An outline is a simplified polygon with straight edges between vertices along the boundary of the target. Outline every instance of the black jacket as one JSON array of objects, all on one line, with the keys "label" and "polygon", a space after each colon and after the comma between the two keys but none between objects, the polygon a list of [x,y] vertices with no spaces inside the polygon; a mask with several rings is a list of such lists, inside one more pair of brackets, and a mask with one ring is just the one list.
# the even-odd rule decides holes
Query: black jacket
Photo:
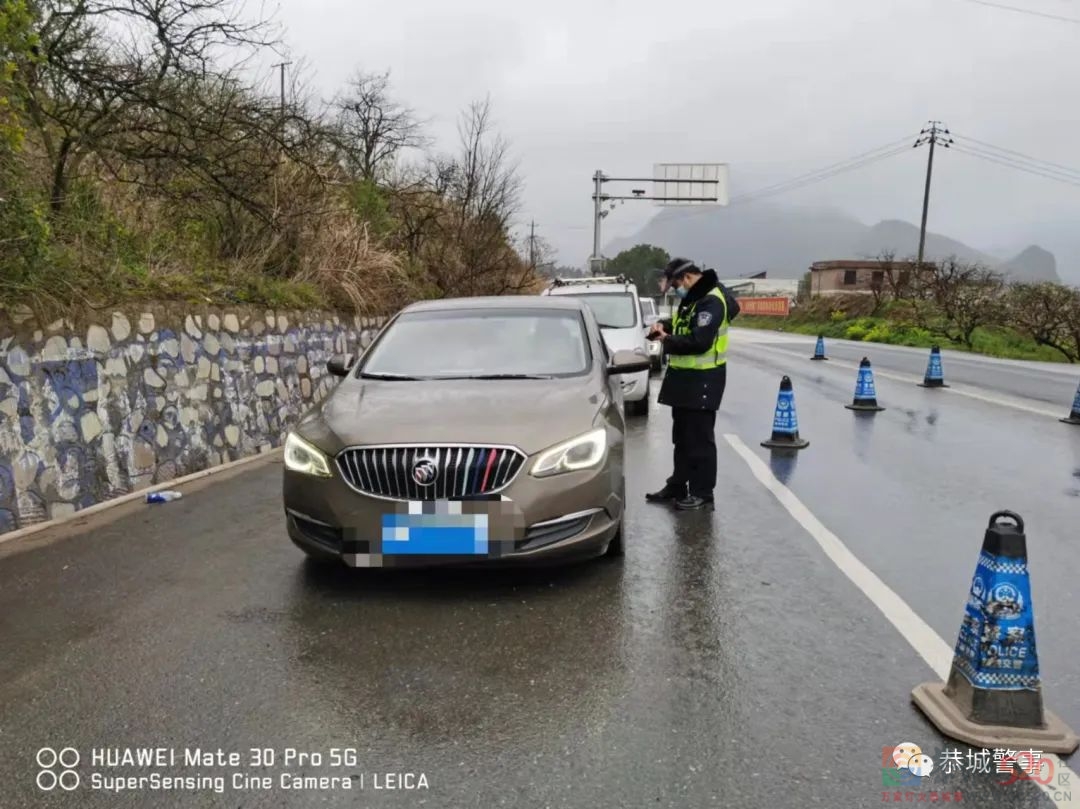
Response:
[{"label": "black jacket", "polygon": [[[664,353],[670,355],[697,355],[709,351],[716,339],[717,333],[725,318],[725,303],[709,293],[718,286],[718,279],[714,270],[707,270],[680,303],[678,311],[681,318],[694,311],[690,335],[672,335],[672,320],[661,321],[669,335],[663,342]],[[716,410],[720,407],[726,383],[726,364],[717,368],[708,370],[667,368],[658,399],[659,403],[673,407],[695,409]]]}]

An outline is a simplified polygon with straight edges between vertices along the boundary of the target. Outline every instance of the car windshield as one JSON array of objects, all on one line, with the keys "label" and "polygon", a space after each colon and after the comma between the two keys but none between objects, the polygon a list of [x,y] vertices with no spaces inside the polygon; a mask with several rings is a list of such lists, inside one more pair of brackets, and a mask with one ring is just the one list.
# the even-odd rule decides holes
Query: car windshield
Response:
[{"label": "car windshield", "polygon": [[571,296],[580,298],[590,306],[600,327],[620,329],[633,327],[637,325],[635,296],[630,293],[576,293]]},{"label": "car windshield", "polygon": [[359,373],[360,378],[412,379],[489,378],[547,378],[580,375],[587,372],[591,358],[581,314],[569,311],[471,309],[405,313],[397,318],[380,339],[363,357]]}]

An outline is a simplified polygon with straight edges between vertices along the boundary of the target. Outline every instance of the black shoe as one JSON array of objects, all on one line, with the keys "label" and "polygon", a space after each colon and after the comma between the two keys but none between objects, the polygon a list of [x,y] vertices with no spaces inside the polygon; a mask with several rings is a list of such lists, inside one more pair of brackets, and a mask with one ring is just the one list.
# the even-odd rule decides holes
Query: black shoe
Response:
[{"label": "black shoe", "polygon": [[645,496],[647,501],[656,503],[665,502],[674,502],[686,497],[686,493],[685,489],[681,491],[672,489],[666,486],[657,492],[647,493]]},{"label": "black shoe", "polygon": [[675,507],[680,510],[700,510],[706,508],[712,508],[714,504],[712,498],[703,498],[692,494],[680,499],[675,503]]}]

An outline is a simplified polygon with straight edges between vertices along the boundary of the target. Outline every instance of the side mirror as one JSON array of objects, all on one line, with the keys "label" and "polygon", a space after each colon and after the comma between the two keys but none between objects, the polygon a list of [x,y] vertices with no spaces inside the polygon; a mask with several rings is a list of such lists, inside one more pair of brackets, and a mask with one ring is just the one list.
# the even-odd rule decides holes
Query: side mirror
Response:
[{"label": "side mirror", "polygon": [[344,355],[336,355],[327,361],[327,369],[329,373],[335,376],[346,377],[355,364],[356,358],[350,354]]},{"label": "side mirror", "polygon": [[629,350],[619,350],[614,353],[611,363],[608,367],[608,373],[613,375],[630,374],[651,370],[651,362],[649,357]]}]

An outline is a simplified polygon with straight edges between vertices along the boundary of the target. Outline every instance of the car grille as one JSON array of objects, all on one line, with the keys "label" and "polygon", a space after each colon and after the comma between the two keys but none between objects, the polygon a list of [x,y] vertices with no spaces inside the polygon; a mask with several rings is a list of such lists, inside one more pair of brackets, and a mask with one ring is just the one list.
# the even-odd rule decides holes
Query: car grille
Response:
[{"label": "car grille", "polygon": [[[452,446],[361,447],[343,450],[337,457],[338,468],[349,485],[362,493],[397,499],[424,501],[475,497],[495,493],[511,483],[524,465],[527,456],[515,448],[466,445]],[[415,474],[421,464],[431,480],[425,485],[420,482],[425,476]]]}]

